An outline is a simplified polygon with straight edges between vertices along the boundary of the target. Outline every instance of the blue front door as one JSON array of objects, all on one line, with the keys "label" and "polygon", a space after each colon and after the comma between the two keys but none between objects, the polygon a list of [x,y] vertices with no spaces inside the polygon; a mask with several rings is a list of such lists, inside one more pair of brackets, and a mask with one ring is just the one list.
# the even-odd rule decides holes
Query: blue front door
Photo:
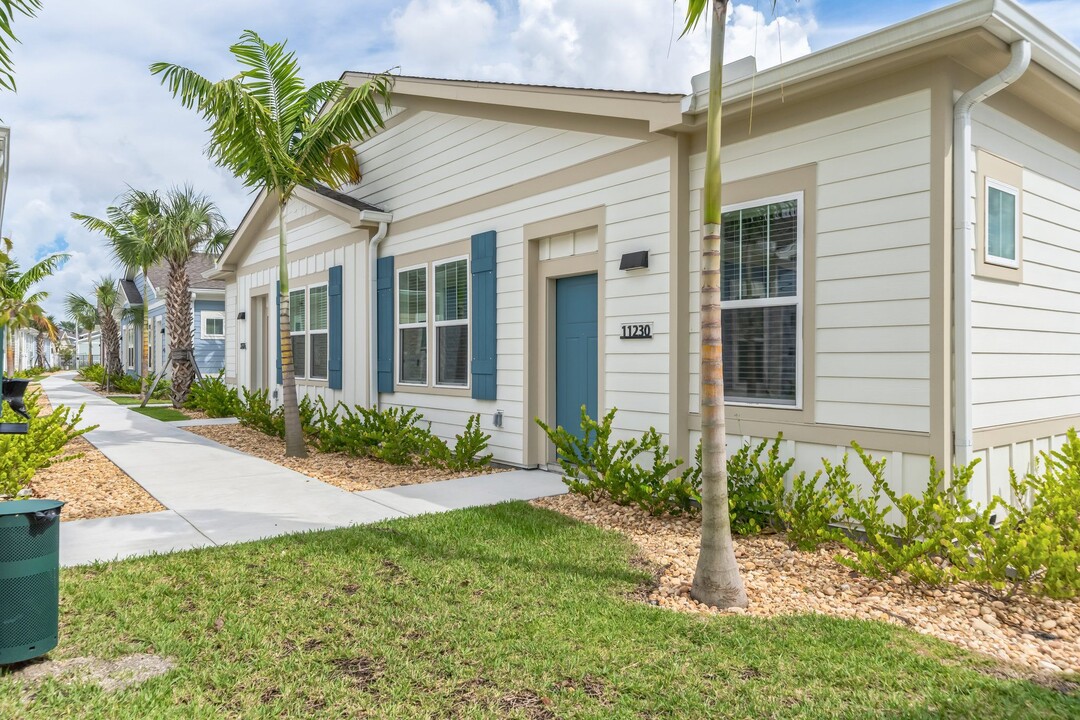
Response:
[{"label": "blue front door", "polygon": [[555,324],[556,388],[556,423],[580,437],[580,411],[583,404],[591,417],[597,418],[597,274],[556,279],[556,320]]}]

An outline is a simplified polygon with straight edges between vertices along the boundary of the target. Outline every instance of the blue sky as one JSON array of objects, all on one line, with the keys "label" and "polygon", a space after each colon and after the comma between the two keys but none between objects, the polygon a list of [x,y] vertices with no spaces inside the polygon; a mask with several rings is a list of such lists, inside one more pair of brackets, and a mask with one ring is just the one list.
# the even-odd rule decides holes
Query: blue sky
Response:
[{"label": "blue sky", "polygon": [[[74,257],[48,284],[50,309],[60,314],[62,297],[71,290],[86,292],[95,278],[115,270],[101,242],[69,218],[72,211],[99,215],[128,186],[154,190],[188,182],[215,199],[233,225],[239,222],[251,198],[230,175],[213,166],[202,154],[206,139],[201,119],[180,107],[146,70],[151,61],[169,60],[190,66],[215,79],[235,71],[227,47],[244,29],[253,28],[269,40],[288,38],[310,82],[337,76],[345,69],[380,70],[395,68],[406,74],[648,90],[687,91],[691,75],[706,69],[707,43],[704,30],[679,40],[684,0],[510,0],[306,0],[187,0],[182,4],[142,0],[46,0],[38,18],[17,21],[16,30],[23,43],[14,49],[19,94],[0,93],[0,118],[12,127],[11,172],[3,232],[14,240],[17,257],[25,264],[64,247]],[[781,0],[774,16],[769,0],[735,1],[728,33],[728,60],[756,53],[761,67],[806,54],[947,4],[943,1],[919,0],[897,3],[848,0]],[[1024,4],[1059,32],[1080,45],[1080,0],[1032,0]]]}]

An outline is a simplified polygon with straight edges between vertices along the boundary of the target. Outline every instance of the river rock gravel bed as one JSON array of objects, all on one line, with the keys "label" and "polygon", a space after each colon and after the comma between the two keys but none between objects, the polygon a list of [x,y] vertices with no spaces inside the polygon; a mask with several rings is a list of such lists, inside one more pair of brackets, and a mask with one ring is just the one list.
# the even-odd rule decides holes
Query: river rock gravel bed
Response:
[{"label": "river rock gravel bed", "polygon": [[[746,614],[765,617],[792,614],[819,613],[839,617],[881,621],[900,625],[1006,662],[1021,664],[1037,671],[1080,674],[1080,603],[1023,596],[998,601],[973,588],[918,588],[897,577],[880,581],[860,575],[839,564],[834,558],[845,551],[839,544],[808,553],[790,549],[782,535],[736,537],[736,553],[751,602]],[[713,614],[720,612],[688,597],[699,550],[700,521],[696,518],[654,518],[635,508],[619,506],[607,500],[593,502],[577,494],[536,500],[534,504],[594,525],[623,533],[641,548],[644,558],[658,570],[658,585],[647,596],[648,603],[680,611]]]}]

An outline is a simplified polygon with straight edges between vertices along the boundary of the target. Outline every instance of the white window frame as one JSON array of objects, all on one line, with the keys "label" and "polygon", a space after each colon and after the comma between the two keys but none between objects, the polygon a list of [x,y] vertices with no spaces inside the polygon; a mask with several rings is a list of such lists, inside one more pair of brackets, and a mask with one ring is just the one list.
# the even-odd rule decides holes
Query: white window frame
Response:
[{"label": "white window frame", "polygon": [[[225,316],[223,311],[201,311],[201,339],[220,340],[225,339]],[[208,320],[220,320],[222,324],[222,332],[219,334],[210,333],[207,328]]]},{"label": "white window frame", "polygon": [[134,325],[128,325],[125,331],[126,359],[126,367],[133,370],[135,367],[135,338]]},{"label": "white window frame", "polygon": [[[983,191],[983,220],[985,229],[984,248],[984,263],[1015,269],[1019,268],[1021,233],[1021,219],[1020,190],[1009,184],[986,176]],[[990,197],[989,193],[991,188],[1012,196],[1014,204],[1014,258],[999,257],[991,253],[990,230]]]},{"label": "white window frame", "polygon": [[[305,368],[307,373],[306,379],[322,381],[328,381],[329,377],[329,304],[328,281],[310,285],[305,288],[305,311],[306,315],[305,332],[306,337],[305,342],[306,364]],[[319,330],[312,330],[311,315],[312,306],[311,299],[311,291],[320,288],[327,288],[327,313],[326,328]],[[312,375],[313,359],[313,345],[311,341],[312,335],[327,335],[327,373],[325,377],[317,377]]]},{"label": "white window frame", "polygon": [[[431,382],[433,387],[445,389],[470,389],[471,383],[471,358],[472,334],[471,321],[472,317],[471,306],[471,258],[467,255],[459,255],[431,262],[430,272],[431,302],[432,311],[429,316],[433,329],[429,336],[429,343],[434,340],[434,349],[429,354],[431,364],[430,371]],[[437,321],[434,306],[437,289],[435,285],[435,271],[437,267],[463,260],[465,261],[466,273],[466,316],[465,320]],[[466,382],[462,384],[441,384],[437,382],[438,357],[439,351],[437,328],[441,327],[466,325],[468,340],[466,374]]]},{"label": "white window frame", "polygon": [[[803,286],[805,261],[804,254],[804,227],[806,212],[804,191],[797,191],[779,195],[766,197],[722,207],[722,213],[763,206],[775,203],[793,200],[797,201],[796,246],[797,259],[796,268],[796,291],[794,296],[731,301],[722,301],[721,309],[733,309],[786,306],[794,305],[796,309],[796,333],[795,403],[791,405],[772,403],[725,399],[725,405],[798,411],[803,409],[804,342],[803,333]],[[723,225],[721,220],[721,235]]]},{"label": "white window frame", "polygon": [[[308,312],[308,306],[307,287],[302,287],[298,288],[290,287],[288,291],[289,295],[289,330],[290,344],[292,337],[301,335],[305,337],[304,346],[304,358],[305,362],[304,373],[300,374],[296,372],[295,355],[295,351],[293,354],[293,370],[295,379],[308,379],[308,374],[307,357],[308,353],[307,332],[309,323]],[[302,316],[304,324],[304,329],[300,331],[294,331],[292,328],[292,316],[293,310],[292,293],[302,293],[304,298],[304,309]]]},{"label": "white window frame", "polygon": [[[395,360],[394,377],[397,385],[409,387],[430,387],[432,380],[432,357],[430,324],[432,314],[433,298],[430,267],[428,262],[404,267],[395,271],[394,302],[395,343]],[[425,371],[425,383],[405,382],[401,376],[401,364],[403,344],[401,340],[401,331],[405,329],[423,329],[426,337],[426,344],[428,356]],[[400,319],[400,294],[401,286],[400,279],[403,274],[423,268],[425,272],[425,296],[424,300],[425,318],[424,322],[401,324]]]}]

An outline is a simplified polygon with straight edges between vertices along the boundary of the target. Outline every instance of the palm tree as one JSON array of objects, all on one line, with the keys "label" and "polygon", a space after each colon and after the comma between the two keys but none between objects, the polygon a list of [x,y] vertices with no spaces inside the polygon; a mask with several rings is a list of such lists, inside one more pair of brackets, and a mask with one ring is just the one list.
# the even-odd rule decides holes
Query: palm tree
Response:
[{"label": "palm tree", "polygon": [[[86,229],[105,235],[115,259],[124,269],[127,274],[141,272],[145,282],[149,269],[162,258],[161,223],[162,203],[157,193],[129,189],[121,198],[117,205],[106,208],[106,220],[73,212],[72,218],[80,221]],[[148,388],[147,375],[149,363],[149,314],[144,312],[142,316],[142,349],[140,375],[140,394],[145,398]]]},{"label": "palm tree", "polygon": [[55,317],[51,315],[38,318],[35,322],[34,326],[38,333],[35,339],[35,366],[45,368],[49,366],[48,360],[45,354],[45,341],[46,337],[55,342],[57,338],[58,325]]},{"label": "palm tree", "polygon": [[62,253],[54,254],[41,260],[23,272],[18,263],[11,255],[13,245],[11,239],[5,238],[0,243],[0,324],[5,325],[8,344],[8,354],[13,358],[14,330],[33,327],[41,320],[45,318],[46,314],[41,305],[48,296],[48,292],[44,291],[31,292],[33,286],[52,275],[70,255]]},{"label": "palm tree", "polygon": [[209,122],[211,138],[207,152],[214,161],[233,172],[247,187],[260,188],[278,202],[279,252],[279,323],[283,403],[285,415],[286,455],[303,458],[306,453],[299,417],[289,322],[290,316],[285,209],[296,187],[321,183],[334,187],[360,180],[360,168],[351,143],[365,139],[383,126],[383,114],[389,110],[393,78],[387,74],[376,75],[355,89],[333,79],[305,88],[294,52],[286,52],[285,43],[266,44],[255,32],[247,30],[230,49],[243,69],[238,75],[214,83],[188,68],[168,63],[153,63],[151,70],[187,108],[194,108]]},{"label": "palm tree", "polygon": [[[98,324],[98,317],[96,304],[84,296],[70,292],[65,300],[65,307],[75,329],[85,331],[88,344],[88,364],[93,366],[93,359],[91,335],[94,329]],[[76,358],[77,356],[77,342],[76,344]]]},{"label": "palm tree", "polygon": [[173,367],[171,392],[173,405],[178,408],[184,405],[193,382],[195,369],[191,361],[193,348],[191,292],[187,266],[192,256],[199,252],[220,253],[231,239],[232,233],[214,202],[189,187],[175,188],[169,192],[162,208],[161,256],[168,264],[168,284],[166,298],[166,324],[169,329],[170,356]]},{"label": "palm tree", "polygon": [[10,56],[10,46],[7,39],[18,42],[12,30],[12,21],[16,11],[28,17],[33,17],[36,11],[41,9],[41,0],[0,0],[0,87],[14,92],[15,88],[13,61]]},{"label": "palm tree", "polygon": [[694,29],[710,7],[712,20],[703,219],[705,227],[702,249],[701,329],[702,525],[701,548],[690,595],[699,602],[718,607],[747,607],[748,599],[735,556],[729,516],[722,336],[721,283],[722,174],[721,163],[722,78],[726,23],[730,0],[689,0],[683,35]]},{"label": "palm tree", "polygon": [[107,276],[101,278],[94,287],[95,308],[97,313],[98,324],[101,329],[101,349],[107,384],[110,377],[117,377],[124,373],[121,360],[119,327],[117,321],[117,317],[121,304],[120,295],[116,280]]}]

